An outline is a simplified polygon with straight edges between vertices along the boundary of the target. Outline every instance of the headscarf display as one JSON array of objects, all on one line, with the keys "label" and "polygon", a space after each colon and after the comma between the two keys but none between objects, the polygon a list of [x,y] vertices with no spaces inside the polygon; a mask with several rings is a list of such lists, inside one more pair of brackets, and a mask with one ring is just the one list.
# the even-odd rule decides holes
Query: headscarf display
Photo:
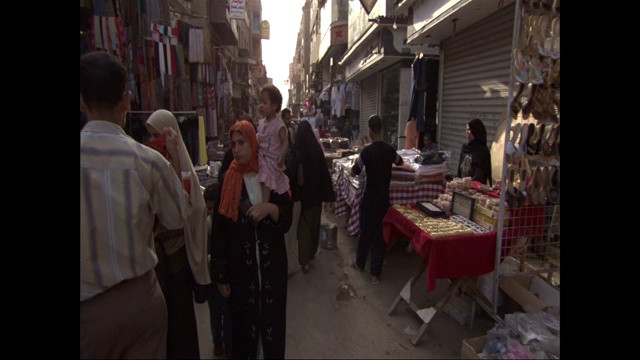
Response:
[{"label": "headscarf display", "polygon": [[251,159],[248,164],[244,165],[239,164],[234,158],[225,175],[221,192],[221,201],[218,212],[223,215],[237,222],[239,204],[242,192],[243,176],[248,173],[259,171],[258,154],[258,143],[255,128],[251,123],[245,120],[241,120],[233,125],[229,131],[229,138],[236,131],[240,132],[249,143],[252,151]]},{"label": "headscarf display", "polygon": [[190,172],[191,176],[191,188],[189,194],[189,200],[186,205],[186,215],[184,231],[184,237],[187,256],[191,268],[196,282],[202,285],[206,285],[211,283],[207,261],[207,242],[208,238],[207,219],[207,212],[206,205],[200,183],[187,149],[184,143],[177,119],[171,112],[161,109],[151,114],[146,123],[155,128],[158,132],[162,133],[165,127],[171,128],[177,133],[179,161],[182,172]]}]

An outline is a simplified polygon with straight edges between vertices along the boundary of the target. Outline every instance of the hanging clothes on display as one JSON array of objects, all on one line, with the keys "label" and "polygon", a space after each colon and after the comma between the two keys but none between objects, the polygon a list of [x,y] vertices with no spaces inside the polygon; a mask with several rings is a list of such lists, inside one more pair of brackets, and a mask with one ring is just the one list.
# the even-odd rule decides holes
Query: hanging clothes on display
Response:
[{"label": "hanging clothes on display", "polygon": [[437,57],[431,56],[425,60],[426,98],[425,96],[424,126],[424,130],[417,129],[423,134],[426,132],[430,132],[433,140],[435,139],[436,133],[437,100],[438,83],[439,73],[439,61]]},{"label": "hanging clothes on display", "polygon": [[345,113],[346,121],[353,126],[358,121],[359,117],[360,89],[360,85],[356,83],[348,82],[345,87]]},{"label": "hanging clothes on display", "polygon": [[157,78],[160,83],[156,82],[156,87],[159,87],[161,98],[159,99],[160,107],[172,110],[184,108],[188,108],[188,100],[183,94],[181,81],[186,78],[184,51],[182,45],[178,44],[179,26],[175,23],[170,26],[166,26],[155,23],[150,23],[151,39],[154,45],[154,58],[157,62]]},{"label": "hanging clothes on display", "polygon": [[352,85],[352,90],[351,88],[352,96],[352,110],[357,111],[361,110],[360,109],[360,85],[357,83],[351,83]]},{"label": "hanging clothes on display", "polygon": [[332,109],[331,116],[335,115],[338,117],[344,116],[346,95],[345,92],[345,85],[347,84],[341,83],[335,83],[332,89],[331,100],[331,105]]},{"label": "hanging clothes on display", "polygon": [[218,119],[222,119],[224,123],[224,127],[222,133],[226,133],[226,130],[231,128],[233,124],[233,119],[231,118],[232,110],[232,100],[233,88],[231,74],[226,65],[226,55],[222,52],[218,52],[219,56],[220,66],[218,71],[216,84],[217,84],[216,94],[218,98],[218,104],[217,109]]},{"label": "hanging clothes on display", "polygon": [[121,18],[117,16],[103,16],[95,15],[90,19],[91,23],[90,26],[93,36],[92,50],[103,50],[108,52],[121,58],[125,58],[125,46],[124,29]]},{"label": "hanging clothes on display", "polygon": [[418,148],[423,147],[423,133],[430,132],[432,140],[436,138],[437,95],[438,82],[439,62],[438,58],[434,56],[425,57],[423,53],[419,53],[412,64],[412,92],[410,106],[409,119],[416,117],[416,129],[419,133],[418,140]]},{"label": "hanging clothes on display", "polygon": [[328,87],[321,92],[321,93],[319,97],[320,102],[320,106],[319,108],[321,111],[323,116],[326,117],[330,117],[331,113],[331,104]]},{"label": "hanging clothes on display", "polygon": [[414,116],[417,122],[416,127],[418,131],[424,130],[424,109],[426,93],[426,80],[424,63],[423,59],[424,55],[423,53],[418,53],[411,66],[412,72],[412,79],[411,90],[412,88],[410,103],[409,119]]},{"label": "hanging clothes on display", "polygon": [[179,127],[183,137],[184,142],[194,166],[200,164],[200,151],[199,149],[200,145],[199,124],[199,120],[198,115],[194,114],[190,114],[183,119],[179,119]]},{"label": "hanging clothes on display", "polygon": [[203,50],[204,36],[204,29],[195,27],[189,29],[189,53],[188,51],[189,62],[194,63],[200,63],[204,62],[204,54]]}]

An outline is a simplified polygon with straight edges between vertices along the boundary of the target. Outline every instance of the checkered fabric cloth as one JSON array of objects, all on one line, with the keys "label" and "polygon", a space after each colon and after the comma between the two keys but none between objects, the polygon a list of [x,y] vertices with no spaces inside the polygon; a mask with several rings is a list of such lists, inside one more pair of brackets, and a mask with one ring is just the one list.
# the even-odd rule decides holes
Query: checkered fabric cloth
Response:
[{"label": "checkered fabric cloth", "polygon": [[[335,216],[345,215],[350,207],[351,213],[347,226],[347,231],[349,236],[356,236],[359,234],[360,218],[360,203],[364,192],[365,184],[362,180],[358,182],[348,174],[344,168],[339,173],[336,182],[336,196]],[[390,187],[390,200],[391,204],[413,204],[424,201],[437,199],[444,192],[446,187],[444,181],[436,183],[426,183],[416,184],[412,186],[394,187]]]}]

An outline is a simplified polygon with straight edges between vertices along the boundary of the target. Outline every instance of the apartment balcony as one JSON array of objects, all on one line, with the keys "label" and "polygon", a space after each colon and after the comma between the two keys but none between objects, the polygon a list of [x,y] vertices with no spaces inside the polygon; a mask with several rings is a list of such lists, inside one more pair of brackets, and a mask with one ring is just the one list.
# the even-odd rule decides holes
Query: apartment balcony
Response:
[{"label": "apartment balcony", "polygon": [[212,28],[213,33],[218,37],[222,45],[228,45],[233,46],[238,45],[238,36],[234,24],[236,22],[230,19],[229,7],[226,0],[209,0],[209,18]]}]

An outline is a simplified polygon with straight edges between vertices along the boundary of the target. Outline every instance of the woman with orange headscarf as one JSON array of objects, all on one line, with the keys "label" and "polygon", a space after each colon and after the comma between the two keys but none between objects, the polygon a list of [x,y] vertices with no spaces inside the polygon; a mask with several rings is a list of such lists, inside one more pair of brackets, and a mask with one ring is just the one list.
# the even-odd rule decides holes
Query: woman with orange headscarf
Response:
[{"label": "woman with orange headscarf", "polygon": [[287,279],[288,268],[284,237],[291,225],[293,205],[289,192],[281,194],[271,190],[269,203],[262,202],[262,188],[258,178],[258,143],[254,126],[250,122],[242,120],[233,125],[229,131],[234,159],[226,172],[222,175],[220,201],[215,229],[212,239],[212,270],[218,289],[223,296],[228,298],[232,330],[233,358],[285,358]]}]

